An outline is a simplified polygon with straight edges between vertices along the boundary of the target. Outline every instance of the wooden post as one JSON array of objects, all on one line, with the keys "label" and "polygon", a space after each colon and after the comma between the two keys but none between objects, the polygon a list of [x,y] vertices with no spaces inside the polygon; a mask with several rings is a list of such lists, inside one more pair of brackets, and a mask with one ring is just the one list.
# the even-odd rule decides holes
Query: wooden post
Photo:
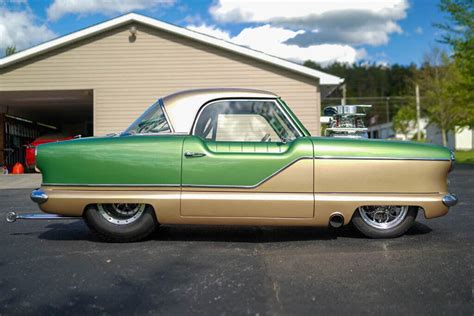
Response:
[{"label": "wooden post", "polygon": [[6,146],[5,124],[5,113],[0,113],[0,166],[2,166],[5,164],[6,158],[6,153],[4,150]]}]

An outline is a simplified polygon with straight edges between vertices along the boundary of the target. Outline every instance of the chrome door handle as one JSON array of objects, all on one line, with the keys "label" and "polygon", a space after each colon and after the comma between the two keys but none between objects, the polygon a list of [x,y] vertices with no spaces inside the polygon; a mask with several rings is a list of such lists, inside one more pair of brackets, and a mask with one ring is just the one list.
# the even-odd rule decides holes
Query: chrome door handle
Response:
[{"label": "chrome door handle", "polygon": [[188,151],[184,153],[184,156],[188,158],[195,158],[207,156],[206,155],[205,153],[191,152]]}]

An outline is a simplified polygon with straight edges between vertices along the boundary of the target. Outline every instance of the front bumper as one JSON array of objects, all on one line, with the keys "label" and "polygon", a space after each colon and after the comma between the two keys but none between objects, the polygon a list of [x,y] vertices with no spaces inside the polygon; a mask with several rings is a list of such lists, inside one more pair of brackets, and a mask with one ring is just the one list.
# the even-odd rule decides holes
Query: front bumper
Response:
[{"label": "front bumper", "polygon": [[458,199],[456,195],[452,193],[448,193],[450,194],[445,195],[442,199],[443,204],[448,207],[451,207],[456,205],[458,201]]}]

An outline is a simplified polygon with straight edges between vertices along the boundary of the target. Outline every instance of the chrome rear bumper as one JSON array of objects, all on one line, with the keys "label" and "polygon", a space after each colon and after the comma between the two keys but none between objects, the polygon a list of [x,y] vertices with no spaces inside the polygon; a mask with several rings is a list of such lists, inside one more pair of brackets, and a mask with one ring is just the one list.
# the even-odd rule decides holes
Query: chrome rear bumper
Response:
[{"label": "chrome rear bumper", "polygon": [[[14,212],[9,212],[6,217],[7,222],[12,223],[18,220],[56,220],[81,219],[81,217],[74,217],[66,216],[55,214],[33,213],[27,214],[18,214]],[[31,200],[36,203],[41,204],[45,203],[48,199],[48,195],[44,191],[40,189],[36,189],[32,191],[30,196]]]},{"label": "chrome rear bumper", "polygon": [[452,193],[448,193],[450,194],[445,195],[442,200],[443,204],[448,207],[451,207],[456,205],[458,201],[458,199],[456,195]]},{"label": "chrome rear bumper", "polygon": [[36,189],[34,190],[33,190],[30,196],[31,200],[36,203],[40,204],[44,203],[48,200],[48,196],[45,192],[40,189]]}]

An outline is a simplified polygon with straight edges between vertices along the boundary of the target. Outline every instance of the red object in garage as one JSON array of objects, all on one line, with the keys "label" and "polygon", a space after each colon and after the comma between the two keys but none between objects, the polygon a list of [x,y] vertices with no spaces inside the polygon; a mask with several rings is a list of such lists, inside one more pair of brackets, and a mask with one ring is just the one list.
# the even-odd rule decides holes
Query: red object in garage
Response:
[{"label": "red object in garage", "polygon": [[24,168],[22,164],[18,162],[13,166],[12,170],[12,174],[23,174],[24,172]]},{"label": "red object in garage", "polygon": [[68,136],[56,134],[54,135],[48,135],[42,136],[36,139],[31,143],[26,146],[26,165],[28,169],[34,169],[36,164],[35,153],[35,151],[36,147],[42,144],[67,140],[73,139],[73,137],[72,136]]}]

